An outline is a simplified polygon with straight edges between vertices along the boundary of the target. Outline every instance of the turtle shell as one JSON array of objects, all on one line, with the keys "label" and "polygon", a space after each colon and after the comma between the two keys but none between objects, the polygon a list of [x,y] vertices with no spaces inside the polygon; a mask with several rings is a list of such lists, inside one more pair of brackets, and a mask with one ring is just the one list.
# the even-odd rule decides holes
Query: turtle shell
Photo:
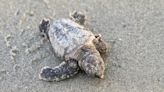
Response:
[{"label": "turtle shell", "polygon": [[59,19],[61,20],[54,21],[50,26],[49,32],[48,33],[50,41],[53,47],[54,51],[57,55],[58,56],[62,58],[67,54],[71,53],[72,51],[76,51],[79,47],[86,44],[87,42],[92,41],[95,37],[93,33],[92,32],[85,29],[84,28],[84,27],[69,19]]}]

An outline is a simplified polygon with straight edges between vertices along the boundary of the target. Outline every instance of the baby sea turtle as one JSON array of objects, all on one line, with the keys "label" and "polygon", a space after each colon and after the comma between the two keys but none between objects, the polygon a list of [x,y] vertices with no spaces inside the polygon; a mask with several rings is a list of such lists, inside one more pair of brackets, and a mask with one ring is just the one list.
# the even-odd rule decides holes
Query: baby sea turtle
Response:
[{"label": "baby sea turtle", "polygon": [[81,70],[86,71],[84,72],[90,76],[92,76],[100,78],[104,78],[105,65],[104,62],[104,55],[105,55],[107,51],[107,47],[106,43],[102,39],[100,34],[96,35],[95,35],[90,31],[84,28],[83,24],[85,23],[85,18],[86,18],[84,14],[80,12],[75,12],[71,14],[70,19],[65,18],[58,20],[52,22],[54,23],[50,24],[50,19],[43,19],[40,24],[39,27],[40,31],[50,42],[56,55],[64,60],[61,64],[53,68],[47,67],[47,66],[42,68],[40,73],[39,76],[40,79],[48,81],[59,81],[70,78],[71,77],[75,75]]}]

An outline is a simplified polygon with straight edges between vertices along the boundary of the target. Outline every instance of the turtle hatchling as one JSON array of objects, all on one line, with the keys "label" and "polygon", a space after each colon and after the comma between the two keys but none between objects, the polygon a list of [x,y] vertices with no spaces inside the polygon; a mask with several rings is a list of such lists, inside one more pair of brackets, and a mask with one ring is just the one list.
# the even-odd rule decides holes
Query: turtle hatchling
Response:
[{"label": "turtle hatchling", "polygon": [[88,75],[93,77],[97,77],[103,79],[104,77],[105,66],[104,61],[105,61],[105,57],[104,57],[108,50],[106,42],[103,40],[100,34],[95,35],[90,31],[86,28],[84,26],[86,18],[86,17],[82,12],[78,12],[76,11],[71,14],[70,13],[70,18],[64,18],[57,20],[56,20],[51,23],[49,19],[43,19],[39,25],[39,29],[42,35],[48,39],[52,46],[55,54],[56,55],[63,60],[64,60],[62,63],[57,66],[53,68],[46,66],[42,68],[40,74],[39,73],[39,78],[46,81],[59,81],[67,79],[72,77],[76,75],[79,71],[83,71]]}]

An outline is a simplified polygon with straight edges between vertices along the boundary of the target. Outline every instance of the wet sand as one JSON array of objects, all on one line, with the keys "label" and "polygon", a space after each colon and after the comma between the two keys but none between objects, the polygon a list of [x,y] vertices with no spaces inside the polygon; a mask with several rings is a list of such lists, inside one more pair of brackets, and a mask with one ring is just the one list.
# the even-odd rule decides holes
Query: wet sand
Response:
[{"label": "wet sand", "polygon": [[[92,0],[44,0],[0,0],[0,61],[0,92],[70,92],[164,92],[164,0],[132,0]],[[53,19],[67,18],[70,12],[76,10],[85,12],[87,16],[87,25],[89,29],[95,33],[100,33],[103,37],[111,46],[111,51],[106,63],[105,79],[103,80],[95,78],[91,78],[84,74],[85,73],[80,73],[76,76],[70,79],[64,81],[58,82],[46,82],[38,79],[38,75],[40,70],[43,66],[49,66],[53,67],[57,65],[62,61],[53,55],[50,44],[46,41],[43,42],[41,37],[39,35],[38,25],[41,20],[45,17]]]}]

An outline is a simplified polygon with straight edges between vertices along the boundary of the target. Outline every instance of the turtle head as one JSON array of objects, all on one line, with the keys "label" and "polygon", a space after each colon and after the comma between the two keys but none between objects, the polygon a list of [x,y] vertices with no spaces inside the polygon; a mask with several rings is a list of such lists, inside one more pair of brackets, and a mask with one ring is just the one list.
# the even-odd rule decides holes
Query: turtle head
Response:
[{"label": "turtle head", "polygon": [[90,76],[94,76],[102,79],[104,78],[105,65],[103,60],[101,56],[98,51],[97,51],[95,47],[87,47],[89,46],[83,48],[83,50],[84,52],[82,53],[84,53],[81,59],[79,62],[79,65],[82,69],[83,70]]},{"label": "turtle head", "polygon": [[49,38],[48,33],[50,25],[50,20],[45,18],[40,22],[39,27],[39,28],[41,35],[42,36],[48,38]]}]

